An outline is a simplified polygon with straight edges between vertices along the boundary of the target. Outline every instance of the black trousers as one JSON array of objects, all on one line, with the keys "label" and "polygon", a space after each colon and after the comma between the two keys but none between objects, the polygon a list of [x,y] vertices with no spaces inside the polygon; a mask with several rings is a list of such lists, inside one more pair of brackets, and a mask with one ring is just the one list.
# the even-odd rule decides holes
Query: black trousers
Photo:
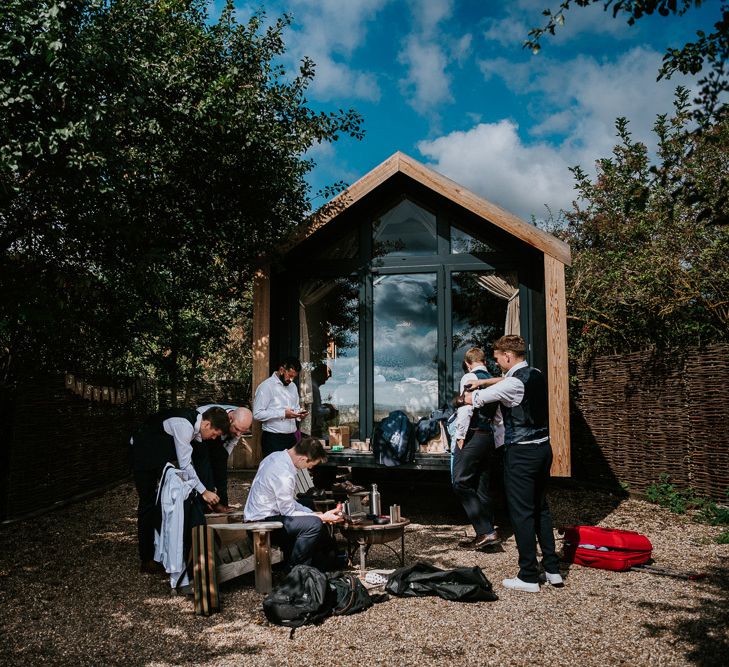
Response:
[{"label": "black trousers", "polygon": [[277,451],[283,451],[290,448],[296,444],[296,438],[295,433],[281,434],[283,433],[274,433],[263,430],[262,433],[262,457],[264,458],[270,454]]},{"label": "black trousers", "polygon": [[228,505],[228,461],[229,455],[221,440],[209,441],[208,450],[210,465],[214,486],[222,504]]},{"label": "black trousers", "polygon": [[139,555],[142,562],[152,560],[154,556],[154,532],[161,522],[161,514],[156,504],[157,486],[163,467],[156,469],[133,469],[133,476],[135,485],[139,498],[137,513],[137,524]]},{"label": "black trousers", "polygon": [[494,531],[493,473],[497,467],[497,456],[492,432],[469,430],[462,449],[455,445],[454,453],[452,485],[455,493],[461,501],[465,511],[477,535],[487,534]]},{"label": "black trousers", "polygon": [[275,515],[266,518],[265,521],[279,521],[283,523],[283,528],[272,532],[271,539],[273,543],[282,547],[287,566],[292,568],[297,564],[311,565],[325,571],[335,548],[335,542],[328,529],[328,525],[321,521],[318,516],[310,515],[288,516]]},{"label": "black trousers", "polygon": [[537,540],[541,549],[544,570],[550,573],[559,573],[559,560],[556,553],[551,514],[547,503],[546,492],[553,457],[550,443],[547,441],[539,444],[517,444],[507,445],[504,454],[504,483],[507,503],[519,556],[519,578],[523,581],[536,584],[540,578],[536,551]]}]

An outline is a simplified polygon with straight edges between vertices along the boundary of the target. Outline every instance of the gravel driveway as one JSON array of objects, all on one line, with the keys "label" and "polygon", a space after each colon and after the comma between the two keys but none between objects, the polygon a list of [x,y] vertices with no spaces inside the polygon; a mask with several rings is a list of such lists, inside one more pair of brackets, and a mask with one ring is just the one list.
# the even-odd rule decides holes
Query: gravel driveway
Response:
[{"label": "gravel driveway", "polygon": [[[549,495],[556,524],[593,523],[642,531],[653,541],[656,565],[707,572],[708,578],[695,582],[638,572],[616,573],[571,566],[563,590],[544,586],[538,595],[504,590],[500,580],[516,574],[516,549],[510,533],[501,552],[486,554],[458,550],[456,543],[469,528],[446,487],[401,491],[383,489],[384,502],[400,502],[403,514],[412,520],[406,539],[407,561],[424,560],[446,568],[478,564],[495,586],[499,601],[464,605],[433,598],[391,599],[359,615],[329,619],[321,626],[300,628],[290,641],[287,629],[268,625],[261,609],[262,596],[254,592],[250,575],[221,586],[222,612],[207,619],[193,615],[191,598],[170,596],[167,581],[137,572],[135,521],[136,494],[129,482],[99,497],[0,529],[0,665],[293,665],[341,666],[378,665],[728,665],[729,659],[729,546],[712,542],[719,529],[699,524],[642,501],[621,499],[604,493],[556,487]],[[392,553],[376,545],[367,564],[374,568],[394,568]],[[235,475],[231,481],[233,499],[243,502],[251,476]]]}]

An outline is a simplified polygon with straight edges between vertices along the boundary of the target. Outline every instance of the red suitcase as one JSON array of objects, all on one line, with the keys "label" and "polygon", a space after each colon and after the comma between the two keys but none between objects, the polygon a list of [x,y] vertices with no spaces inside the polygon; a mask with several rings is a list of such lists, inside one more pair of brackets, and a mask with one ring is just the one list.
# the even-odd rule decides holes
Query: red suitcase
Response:
[{"label": "red suitcase", "polygon": [[629,571],[633,566],[646,563],[651,559],[652,545],[647,537],[634,531],[587,526],[570,526],[558,529],[560,533],[564,535],[564,553],[563,560],[585,566],[616,571]]}]

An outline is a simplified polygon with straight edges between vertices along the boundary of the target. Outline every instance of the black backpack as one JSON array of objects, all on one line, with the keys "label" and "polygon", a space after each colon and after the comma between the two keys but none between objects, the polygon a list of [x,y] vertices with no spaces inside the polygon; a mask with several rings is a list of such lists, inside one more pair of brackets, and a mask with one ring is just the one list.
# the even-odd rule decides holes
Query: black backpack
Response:
[{"label": "black backpack", "polygon": [[319,623],[332,614],[336,599],[329,585],[327,576],[317,569],[306,565],[296,565],[282,582],[263,599],[263,608],[266,618],[272,623],[292,628],[292,637],[294,629],[307,624]]},{"label": "black backpack", "polygon": [[373,454],[376,461],[387,466],[395,466],[413,462],[417,445],[414,436],[414,427],[404,412],[397,410],[392,412],[377,425],[374,431],[372,444]]},{"label": "black backpack", "polygon": [[446,404],[442,408],[432,411],[429,417],[422,417],[417,423],[415,427],[415,437],[417,442],[421,445],[435,438],[439,437],[440,433],[440,422],[446,422],[453,415],[454,409],[450,406]]},{"label": "black backpack", "polygon": [[367,609],[373,605],[373,601],[368,592],[360,580],[355,576],[349,573],[339,572],[328,574],[329,586],[335,598],[334,606],[332,612],[333,615],[351,615]]}]

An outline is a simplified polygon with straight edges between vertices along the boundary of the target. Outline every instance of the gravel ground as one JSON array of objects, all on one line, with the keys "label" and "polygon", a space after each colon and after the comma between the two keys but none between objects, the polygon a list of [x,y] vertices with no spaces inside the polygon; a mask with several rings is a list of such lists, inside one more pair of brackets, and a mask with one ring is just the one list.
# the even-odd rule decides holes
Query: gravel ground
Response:
[{"label": "gravel ground", "polygon": [[[666,567],[706,571],[708,578],[695,582],[638,572],[616,573],[574,566],[562,569],[567,581],[563,590],[544,586],[538,595],[503,590],[501,580],[516,574],[516,549],[510,532],[501,552],[486,554],[458,550],[456,543],[469,528],[445,487],[403,491],[399,499],[392,489],[383,488],[383,502],[401,502],[402,513],[413,520],[406,537],[406,561],[424,560],[445,568],[480,565],[501,599],[488,603],[450,603],[436,598],[392,599],[356,616],[329,618],[322,626],[300,628],[290,641],[287,629],[267,624],[250,574],[221,586],[222,613],[206,618],[194,616],[191,598],[170,596],[166,579],[137,573],[135,530],[136,496],[132,484],[124,484],[102,496],[27,521],[0,528],[0,665],[297,665],[615,665],[728,665],[729,657],[729,546],[711,542],[718,531],[639,500],[622,500],[607,494],[558,487],[549,493],[555,524],[593,523],[642,531],[653,541],[655,563]],[[386,548],[374,546],[367,566],[374,568],[395,567],[394,558]],[[244,475],[232,478],[233,500],[243,501],[251,479]]]}]

